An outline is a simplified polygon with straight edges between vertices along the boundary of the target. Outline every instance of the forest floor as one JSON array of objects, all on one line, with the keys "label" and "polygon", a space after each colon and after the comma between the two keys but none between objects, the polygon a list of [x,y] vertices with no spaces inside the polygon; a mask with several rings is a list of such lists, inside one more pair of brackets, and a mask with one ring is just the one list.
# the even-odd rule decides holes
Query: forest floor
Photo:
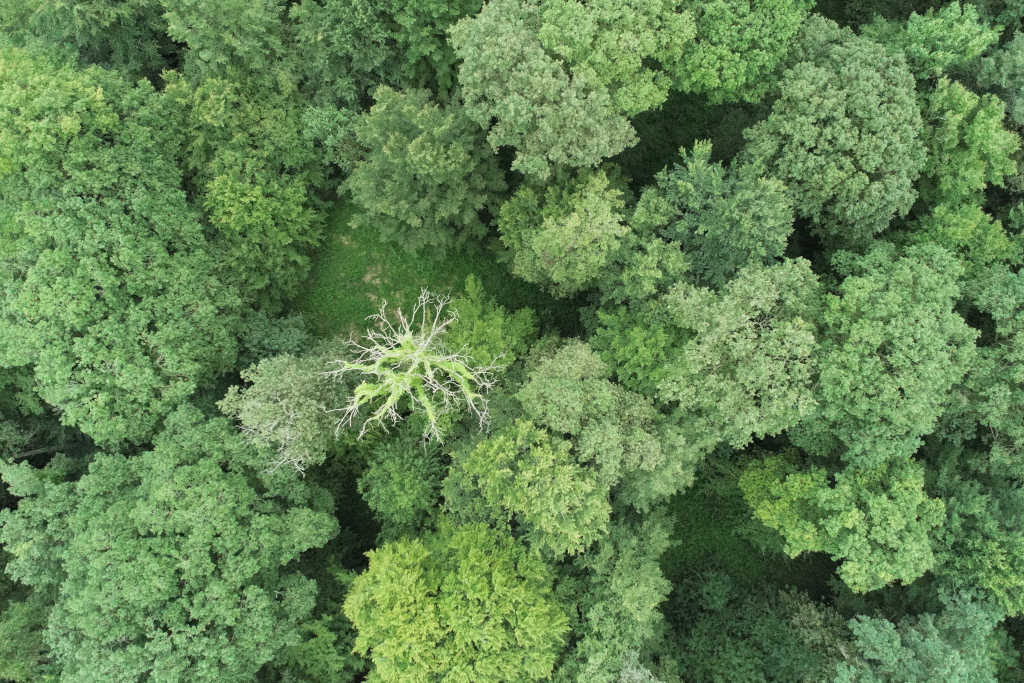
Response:
[{"label": "forest floor", "polygon": [[559,308],[556,302],[531,286],[511,276],[490,250],[475,243],[449,251],[423,249],[418,254],[391,242],[382,242],[371,228],[350,226],[353,204],[346,198],[338,202],[328,219],[323,243],[315,255],[309,277],[295,303],[297,308],[306,318],[312,331],[322,338],[341,334],[347,336],[365,329],[365,318],[377,312],[383,303],[408,310],[413,306],[421,290],[425,288],[435,293],[457,295],[464,291],[467,276],[474,274],[482,281],[485,290],[506,308],[513,310],[525,306],[533,308],[542,316]]}]

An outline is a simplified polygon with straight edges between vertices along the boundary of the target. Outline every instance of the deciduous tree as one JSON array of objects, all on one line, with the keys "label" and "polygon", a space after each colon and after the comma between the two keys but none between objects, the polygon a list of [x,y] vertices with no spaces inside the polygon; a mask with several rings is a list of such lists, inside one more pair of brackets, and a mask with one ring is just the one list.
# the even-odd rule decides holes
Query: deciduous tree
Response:
[{"label": "deciduous tree", "polygon": [[388,543],[368,553],[370,567],[356,579],[343,609],[357,627],[356,650],[371,657],[374,667],[370,678],[381,681],[428,681],[442,676],[454,680],[541,680],[549,677],[565,641],[568,629],[566,615],[552,594],[552,574],[542,561],[509,536],[478,524],[461,527],[446,527],[431,536]]}]

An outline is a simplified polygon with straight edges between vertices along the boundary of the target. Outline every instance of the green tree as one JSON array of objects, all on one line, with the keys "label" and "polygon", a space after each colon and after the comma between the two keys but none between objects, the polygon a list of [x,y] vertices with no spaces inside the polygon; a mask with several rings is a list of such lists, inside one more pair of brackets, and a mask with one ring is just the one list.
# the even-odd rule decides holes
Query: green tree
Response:
[{"label": "green tree", "polygon": [[733,170],[711,162],[711,141],[697,141],[690,152],[680,148],[681,162],[658,173],[654,186],[644,191],[632,217],[631,226],[640,236],[656,235],[672,243],[680,243],[689,260],[689,278],[701,285],[721,287],[743,266],[749,263],[769,263],[782,255],[793,227],[793,206],[783,184],[775,179],[754,177],[748,166]]},{"label": "green tree", "polygon": [[476,17],[462,19],[449,31],[456,56],[462,60],[458,76],[468,116],[488,131],[487,140],[495,150],[508,145],[517,150],[512,168],[540,181],[548,178],[552,164],[579,167],[592,166],[634,144],[637,136],[626,117],[659,105],[667,95],[669,80],[647,64],[677,54],[693,34],[692,18],[669,0],[602,1],[585,4],[568,0],[490,0]]},{"label": "green tree", "polygon": [[963,269],[949,253],[933,245],[910,247],[901,255],[884,242],[862,257],[842,252],[833,261],[845,275],[837,295],[826,296],[817,395],[819,410],[789,434],[797,445],[818,457],[840,456],[844,461],[875,469],[887,460],[911,457],[921,444],[923,437],[932,431],[950,398],[952,387],[963,378],[974,355],[976,334],[952,308],[960,293],[958,279]]},{"label": "green tree", "polygon": [[954,600],[939,614],[928,613],[901,619],[897,625],[884,618],[859,615],[848,623],[854,639],[853,656],[839,662],[835,683],[914,682],[928,680],[940,680],[960,683],[993,682],[999,680],[993,654],[993,636],[1001,617],[984,605],[959,598]]},{"label": "green tree", "polygon": [[210,241],[224,278],[236,285],[247,298],[273,306],[297,293],[309,270],[311,250],[319,244],[323,228],[321,206],[315,194],[326,187],[324,172],[312,141],[306,138],[299,126],[302,115],[290,87],[282,88],[272,82],[246,82],[210,77],[195,85],[176,73],[167,72],[163,106],[168,117],[180,118],[182,129],[181,164],[186,171],[190,190],[209,227]]},{"label": "green tree", "polygon": [[516,525],[524,529],[523,538],[530,546],[553,558],[579,554],[607,532],[611,509],[608,487],[599,470],[579,461],[570,441],[555,436],[525,420],[519,421],[476,445],[469,453],[455,455],[445,487],[446,509],[454,516],[471,520],[475,518],[508,528],[515,519]]},{"label": "green tree", "polygon": [[446,508],[454,518],[518,529],[532,547],[555,559],[582,553],[607,534],[615,498],[643,511],[692,482],[694,465],[679,447],[681,438],[662,423],[648,400],[609,381],[610,368],[584,343],[572,340],[537,361],[516,396],[527,419],[518,419],[490,437],[452,455],[452,465],[444,486]]},{"label": "green tree", "polygon": [[948,590],[973,590],[998,605],[1003,612],[1012,616],[1024,614],[1024,492],[1018,484],[1024,475],[1024,421],[1016,407],[1024,396],[1024,375],[1021,371],[1024,348],[1024,279],[1005,267],[992,267],[979,273],[969,292],[971,303],[992,321],[962,386],[924,452],[932,471],[930,489],[947,503],[947,521],[937,535],[937,552],[940,562],[934,571],[938,584]]},{"label": "green tree", "polygon": [[426,532],[429,523],[435,517],[441,498],[441,487],[446,469],[443,457],[436,442],[425,442],[414,422],[407,422],[392,436],[374,445],[367,456],[368,464],[358,480],[358,491],[381,526],[378,542],[395,540],[405,536],[415,536]]},{"label": "green tree", "polygon": [[615,107],[628,117],[653,109],[665,102],[671,81],[664,69],[655,66],[673,63],[681,59],[687,44],[694,34],[694,23],[690,13],[682,8],[678,0],[542,0],[540,4],[543,24],[539,36],[544,48],[568,64],[575,79],[588,75],[608,89]]},{"label": "green tree", "polygon": [[274,469],[283,465],[291,466],[300,473],[323,462],[333,447],[336,421],[329,412],[342,388],[324,374],[329,368],[329,356],[322,352],[299,357],[287,354],[267,358],[241,372],[240,377],[248,386],[232,386],[218,405],[222,412],[238,421],[243,433],[255,445],[273,448],[277,452],[267,466]]},{"label": "green tree", "polygon": [[[1024,125],[1024,98],[1020,97],[1021,89],[1020,85],[1024,80],[1024,33],[1018,30],[1013,33],[1013,37],[1000,47],[981,59],[975,74],[978,84],[984,88],[992,90],[1006,103],[1009,117],[1018,127]],[[1021,10],[1024,12],[1024,3]]]},{"label": "green tree", "polygon": [[942,77],[928,96],[923,110],[928,154],[920,187],[921,199],[931,204],[955,204],[959,202],[983,203],[982,194],[987,186],[1003,186],[1005,177],[1015,174],[1017,167],[1014,157],[1020,146],[1020,138],[1004,128],[1005,104],[992,94],[978,96],[956,82]]},{"label": "green tree", "polygon": [[159,0],[163,7],[167,33],[174,41],[188,45],[183,68],[195,82],[211,77],[233,80],[239,78],[246,79],[251,75],[259,78],[276,71],[284,72],[285,38],[282,22],[286,4],[278,0],[221,0],[214,5],[202,0]]},{"label": "green tree", "polygon": [[291,564],[303,550],[325,544],[337,531],[326,492],[291,481],[286,489],[273,489],[255,479],[250,466],[258,459],[224,419],[207,421],[190,406],[169,415],[166,429],[155,439],[153,449],[134,458],[98,453],[78,481],[62,481],[26,466],[2,468],[5,481],[22,500],[17,511],[1,512],[0,539],[17,554],[6,570],[18,580],[40,589],[56,590],[56,602],[49,616],[45,637],[67,680],[135,680],[146,675],[161,680],[247,681],[284,646],[298,641],[297,626],[311,611],[317,587]]},{"label": "green tree", "polygon": [[780,433],[814,412],[816,403],[812,388],[816,372],[816,326],[821,297],[816,277],[805,260],[789,260],[774,266],[748,266],[718,294],[683,283],[663,298],[661,304],[685,340],[667,352],[668,362],[655,391],[659,401],[670,406],[692,446],[705,454],[722,441],[741,449],[753,439]]},{"label": "green tree", "polygon": [[539,354],[523,386],[516,394],[526,417],[554,433],[572,439],[576,460],[595,469],[602,489],[606,490],[617,484],[621,485],[621,499],[641,511],[647,511],[660,499],[670,495],[692,483],[696,457],[685,448],[686,438],[671,420],[665,420],[646,397],[622,388],[610,380],[611,368],[585,342],[569,341],[552,352]]},{"label": "green tree", "polygon": [[629,229],[624,223],[623,214],[625,204],[623,191],[613,184],[604,170],[585,170],[573,177],[563,180],[557,178],[543,189],[524,184],[501,208],[498,224],[502,242],[511,250],[512,269],[515,274],[530,282],[546,286],[556,296],[567,297],[584,290],[598,279]]},{"label": "green tree", "polygon": [[180,51],[166,34],[167,26],[160,0],[0,0],[0,29],[20,45],[35,41],[46,50],[62,52],[80,60],[84,65],[96,64],[119,69],[134,77],[155,77],[175,59]]},{"label": "green tree", "polygon": [[992,446],[990,451],[952,448],[946,446],[934,453],[934,473],[930,489],[945,501],[947,512],[945,523],[935,533],[935,549],[938,564],[933,570],[938,586],[946,590],[972,590],[984,596],[1008,616],[1024,614],[1024,525],[1020,522],[1024,509],[1024,494],[1018,484],[1019,479],[1008,474],[999,464],[997,446]]},{"label": "green tree", "polygon": [[[0,678],[18,683],[51,683],[57,681],[59,672],[43,637],[47,616],[52,605],[52,598],[44,591],[28,591],[0,574]],[[4,557],[0,555],[0,563]]]},{"label": "green tree", "polygon": [[234,364],[240,298],[217,277],[217,268],[197,217],[186,203],[179,172],[163,143],[168,140],[152,88],[142,82],[133,88],[113,74],[95,67],[82,71],[55,65],[16,48],[0,51],[0,197],[6,222],[0,233],[3,252],[0,303],[0,366],[33,366],[39,396],[60,410],[63,423],[75,426],[100,443],[145,442],[157,429],[162,417]]},{"label": "green tree", "polygon": [[922,14],[913,11],[903,24],[877,16],[872,22],[861,26],[861,34],[892,50],[903,53],[912,72],[920,81],[962,71],[998,40],[1002,27],[989,25],[980,15],[974,4],[962,4],[957,0],[937,11],[931,7]]},{"label": "green tree", "polygon": [[969,202],[960,204],[943,202],[935,206],[932,211],[912,222],[904,239],[912,243],[931,243],[959,256],[964,265],[965,273],[970,279],[981,267],[1000,262],[1018,263],[1021,253],[1020,245],[1007,234],[1001,222],[988,214],[978,205]]},{"label": "green tree", "polygon": [[784,73],[770,115],[744,132],[747,143],[740,156],[743,164],[753,164],[755,175],[770,175],[782,181],[791,192],[796,213],[815,222],[815,231],[838,243],[862,246],[886,228],[894,215],[906,215],[915,200],[913,185],[926,159],[921,138],[921,119],[915,96],[915,84],[902,56],[889,53],[883,46],[835,27],[824,20],[806,21],[802,47],[795,53],[801,60]]},{"label": "green tree", "polygon": [[343,610],[357,627],[356,651],[369,655],[374,665],[369,680],[400,681],[538,680],[548,678],[567,637],[568,627],[565,613],[552,594],[552,571],[511,537],[481,525],[459,527],[445,527],[428,537],[391,542],[369,552],[369,568],[355,580]]},{"label": "green tree", "polygon": [[841,616],[834,608],[813,601],[798,591],[761,587],[752,593],[739,589],[727,574],[715,572],[703,576],[698,589],[700,610],[679,642],[680,660],[679,667],[686,680],[749,682],[775,680],[797,681],[803,683],[831,680],[841,651],[850,649],[850,639]]},{"label": "green tree", "polygon": [[458,324],[448,329],[446,333],[447,344],[450,348],[459,350],[483,365],[501,368],[509,366],[524,356],[538,331],[537,317],[531,308],[521,308],[511,313],[487,296],[480,279],[472,275],[466,278],[463,293],[452,298],[451,307],[458,316]]},{"label": "green tree", "polygon": [[740,479],[740,487],[757,520],[780,533],[785,542],[784,550],[791,558],[808,551],[829,553],[833,560],[842,561],[837,573],[853,591],[864,592],[881,588],[895,581],[910,583],[935,566],[931,536],[943,520],[945,508],[941,500],[929,497],[924,489],[924,469],[906,458],[869,468],[850,466],[833,475],[820,466],[800,467],[782,457],[771,456],[748,466]]},{"label": "green tree", "polygon": [[684,49],[681,59],[668,65],[676,86],[682,91],[704,94],[714,103],[742,100],[756,102],[766,94],[773,82],[772,73],[788,51],[815,0],[714,0],[685,2],[683,6],[693,12],[696,25],[696,36]]},{"label": "green tree", "polygon": [[355,215],[354,224],[378,230],[381,238],[393,240],[411,249],[427,246],[449,246],[466,237],[480,238],[487,230],[479,214],[484,209],[497,212],[496,198],[506,187],[496,159],[484,144],[482,133],[457,104],[442,109],[432,102],[426,90],[397,91],[382,85],[374,93],[375,105],[354,123],[354,135],[365,152],[343,185],[360,209]]},{"label": "green tree", "polygon": [[[561,682],[623,683],[631,669],[635,672],[639,653],[647,653],[656,648],[664,633],[664,619],[659,607],[664,602],[673,585],[663,576],[659,562],[663,553],[673,544],[671,526],[661,509],[640,516],[620,508],[615,513],[608,533],[591,551],[574,558],[572,566],[565,569],[559,581],[558,592],[574,605],[573,641],[555,673],[555,680]],[[647,683],[650,678],[641,678],[642,683]]]},{"label": "green tree", "polygon": [[397,88],[430,88],[445,101],[454,87],[456,58],[446,38],[447,28],[460,18],[478,13],[483,0],[419,0],[413,3],[401,0],[305,0],[288,7],[291,43],[289,47],[290,67],[302,82],[301,88],[316,106],[360,106],[377,86],[388,85]]}]

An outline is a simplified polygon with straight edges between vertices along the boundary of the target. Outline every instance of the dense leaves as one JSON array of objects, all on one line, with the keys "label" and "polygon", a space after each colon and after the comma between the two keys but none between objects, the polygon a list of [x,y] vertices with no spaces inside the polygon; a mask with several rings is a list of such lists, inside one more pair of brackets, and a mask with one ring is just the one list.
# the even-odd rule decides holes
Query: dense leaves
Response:
[{"label": "dense leaves", "polygon": [[363,159],[355,165],[344,186],[361,209],[354,220],[378,230],[382,239],[393,239],[412,249],[427,245],[449,246],[458,238],[479,237],[486,229],[478,214],[483,209],[495,209],[493,199],[506,187],[495,159],[487,150],[478,127],[466,117],[461,107],[454,106],[443,109],[430,101],[429,92],[422,90],[399,92],[383,86],[374,92],[375,105],[355,124],[354,135],[366,151]]},{"label": "dense leaves", "polygon": [[921,117],[914,96],[914,82],[902,56],[888,53],[882,45],[831,26],[820,19],[806,23],[803,50],[795,52],[800,61],[787,70],[778,86],[780,94],[768,117],[743,133],[748,141],[741,156],[744,163],[752,164],[758,173],[770,175],[784,182],[791,193],[797,213],[816,222],[818,232],[839,244],[862,245],[887,227],[894,215],[906,215],[916,196],[913,185],[925,161],[921,132]]},{"label": "dense leaves", "polygon": [[143,442],[156,431],[162,417],[234,363],[240,299],[222,280],[195,211],[187,205],[180,174],[167,150],[153,91],[148,85],[130,86],[115,74],[95,68],[78,72],[16,49],[0,52],[0,138],[0,195],[6,220],[0,236],[4,251],[1,331],[5,339],[0,364],[7,366],[33,365],[39,394],[62,411],[62,420],[104,443]]},{"label": "dense leaves", "polygon": [[680,683],[684,681],[1021,681],[1024,598],[1024,176],[1020,168],[1024,73],[1021,0],[135,0],[0,0],[0,680],[27,683],[120,681]]},{"label": "dense leaves", "polygon": [[715,0],[684,3],[695,13],[696,33],[693,42],[687,46],[678,62],[669,65],[676,84],[683,91],[705,94],[713,102],[741,100],[756,101],[766,94],[773,80],[772,72],[788,51],[810,9],[814,0]]},{"label": "dense leaves", "polygon": [[355,648],[369,653],[374,665],[370,679],[382,681],[430,680],[440,676],[450,680],[540,680],[549,676],[567,633],[566,617],[552,595],[550,570],[514,539],[480,525],[448,528],[428,537],[389,543],[369,553],[370,568],[354,582],[344,610],[359,630]]},{"label": "dense leaves", "polygon": [[[304,550],[324,544],[337,531],[325,492],[292,484],[280,494],[253,480],[248,468],[254,456],[223,419],[206,422],[193,408],[175,412],[151,450],[135,458],[100,453],[91,462],[87,473],[75,482],[60,483],[26,465],[4,469],[4,478],[23,499],[16,513],[4,512],[3,541],[20,552],[7,570],[24,583],[55,591],[55,603],[47,624],[46,640],[70,680],[125,680],[146,676],[175,680],[247,680],[282,647],[297,641],[296,625],[312,610],[316,587],[289,564]],[[45,539],[37,530],[42,525],[54,542],[30,551]]]}]

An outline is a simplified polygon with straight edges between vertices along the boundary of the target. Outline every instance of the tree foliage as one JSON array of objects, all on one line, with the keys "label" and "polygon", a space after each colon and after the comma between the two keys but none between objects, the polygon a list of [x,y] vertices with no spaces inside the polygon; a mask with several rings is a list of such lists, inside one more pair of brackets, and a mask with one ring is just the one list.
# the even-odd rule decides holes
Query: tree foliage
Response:
[{"label": "tree foliage", "polygon": [[873,468],[888,460],[910,457],[920,447],[923,437],[931,432],[951,397],[951,388],[963,378],[974,356],[976,333],[952,307],[959,294],[958,277],[962,270],[951,254],[931,245],[908,248],[902,256],[883,243],[862,257],[846,253],[836,257],[847,274],[836,294],[826,296],[817,398],[820,408],[791,435],[798,446],[819,457],[839,456],[846,462]]},{"label": "tree foliage", "polygon": [[922,14],[913,11],[903,24],[878,17],[860,29],[863,35],[895,51],[903,53],[911,70],[919,80],[935,79],[943,75],[959,72],[998,41],[1001,27],[989,25],[979,13],[974,4],[962,4],[957,0],[937,11],[931,7]]},{"label": "tree foliage", "polygon": [[426,90],[395,91],[383,85],[374,92],[375,105],[354,125],[355,137],[365,150],[364,157],[355,165],[344,186],[360,209],[354,220],[379,231],[381,238],[395,240],[412,249],[427,246],[450,246],[458,239],[480,236],[486,229],[478,213],[484,209],[496,211],[495,197],[506,188],[495,158],[484,145],[480,130],[457,105],[441,108],[434,104]]},{"label": "tree foliage", "polygon": [[267,305],[295,295],[309,270],[309,251],[319,243],[323,225],[315,192],[325,183],[313,144],[292,122],[302,117],[288,90],[272,83],[244,84],[228,78],[209,78],[196,85],[174,73],[166,73],[164,94],[167,116],[179,118],[184,131],[181,162],[188,175],[190,193],[194,194],[208,224],[211,245],[224,276],[244,294]]},{"label": "tree foliage", "polygon": [[277,453],[268,466],[273,469],[287,464],[300,472],[323,462],[333,445],[335,420],[329,413],[342,388],[325,375],[329,368],[327,355],[316,353],[301,357],[285,354],[265,359],[241,372],[240,377],[248,386],[231,386],[218,405],[222,412],[236,419],[248,440],[258,446],[273,448]]},{"label": "tree foliage", "polygon": [[450,527],[429,536],[386,544],[369,553],[369,569],[355,580],[345,604],[345,613],[357,627],[356,650],[370,655],[374,665],[370,681],[427,681],[441,676],[449,680],[540,680],[549,676],[566,639],[567,621],[563,609],[552,596],[552,572],[513,538],[479,524],[460,527]]},{"label": "tree foliage", "polygon": [[773,456],[749,465],[740,480],[740,485],[756,519],[783,535],[785,552],[792,557],[810,551],[827,553],[835,560],[843,562],[836,572],[852,590],[862,592],[879,589],[895,581],[910,583],[932,568],[936,564],[930,536],[943,519],[944,507],[942,501],[928,496],[924,489],[924,473],[921,467],[905,459],[874,467],[848,467],[833,476],[821,467],[799,468],[779,457]]},{"label": "tree foliage", "polygon": [[517,152],[512,168],[538,180],[546,180],[553,165],[590,167],[634,144],[637,137],[626,117],[658,106],[667,96],[669,80],[662,71],[648,66],[649,61],[672,59],[694,33],[690,13],[679,12],[671,0],[602,1],[586,4],[572,0],[490,0],[476,17],[463,19],[451,29],[451,42],[461,62],[458,76],[468,115],[486,130],[492,149],[511,145]]},{"label": "tree foliage", "polygon": [[624,202],[623,191],[614,185],[604,170],[588,171],[562,181],[557,179],[542,189],[524,185],[502,206],[498,222],[502,242],[511,250],[512,270],[525,280],[546,286],[554,295],[565,297],[578,293],[597,280],[629,229],[623,220]]},{"label": "tree foliage", "polygon": [[796,424],[815,410],[815,399],[811,388],[815,376],[816,324],[821,293],[816,279],[806,261],[787,261],[772,267],[748,266],[718,294],[684,283],[663,298],[667,315],[686,336],[683,344],[668,352],[670,362],[656,389],[659,400],[672,406],[690,442],[705,453],[722,441],[741,448],[755,438],[776,434]]},{"label": "tree foliage", "polygon": [[696,33],[692,42],[686,46],[679,60],[668,65],[676,85],[681,91],[705,94],[711,102],[758,101],[767,93],[773,80],[772,72],[787,53],[815,0],[715,0],[711,2],[688,2],[684,4],[694,14]]},{"label": "tree foliage", "polygon": [[711,141],[698,141],[690,152],[680,149],[681,162],[658,173],[654,186],[645,190],[638,203],[630,223],[633,230],[647,238],[656,235],[672,243],[678,243],[688,257],[690,278],[700,285],[721,287],[743,266],[749,263],[770,263],[783,254],[793,226],[793,209],[784,184],[772,178],[756,177],[747,166],[733,170],[711,162]]},{"label": "tree foliage", "polygon": [[150,85],[129,86],[115,74],[94,67],[81,72],[16,49],[4,49],[0,56],[0,195],[7,221],[1,233],[4,254],[1,334],[6,340],[0,365],[32,365],[41,397],[62,411],[62,420],[102,443],[143,442],[157,430],[162,417],[234,363],[240,299],[221,279],[196,213],[186,204],[179,171],[160,142],[166,140]]},{"label": "tree foliage", "polygon": [[888,226],[894,215],[906,216],[917,196],[912,186],[926,160],[921,135],[922,122],[914,94],[914,82],[902,56],[889,53],[880,44],[830,26],[821,20],[807,21],[802,49],[794,54],[802,60],[786,70],[778,87],[780,93],[768,117],[743,133],[748,143],[741,154],[743,164],[752,164],[758,175],[770,175],[782,181],[791,192],[796,213],[815,222],[817,232],[840,244],[863,245]]},{"label": "tree foliage", "polygon": [[[224,419],[206,421],[194,408],[175,411],[150,450],[135,458],[98,453],[78,481],[65,481],[25,465],[3,468],[4,479],[23,500],[16,512],[5,511],[0,529],[4,543],[21,551],[6,569],[17,579],[38,589],[55,590],[55,602],[47,622],[46,639],[68,680],[128,680],[145,676],[173,680],[248,680],[283,647],[297,641],[296,626],[313,608],[316,586],[290,565],[303,550],[325,544],[337,531],[326,492],[292,485],[287,492],[276,492],[252,478],[253,454]],[[40,546],[49,535],[55,542]]]}]

